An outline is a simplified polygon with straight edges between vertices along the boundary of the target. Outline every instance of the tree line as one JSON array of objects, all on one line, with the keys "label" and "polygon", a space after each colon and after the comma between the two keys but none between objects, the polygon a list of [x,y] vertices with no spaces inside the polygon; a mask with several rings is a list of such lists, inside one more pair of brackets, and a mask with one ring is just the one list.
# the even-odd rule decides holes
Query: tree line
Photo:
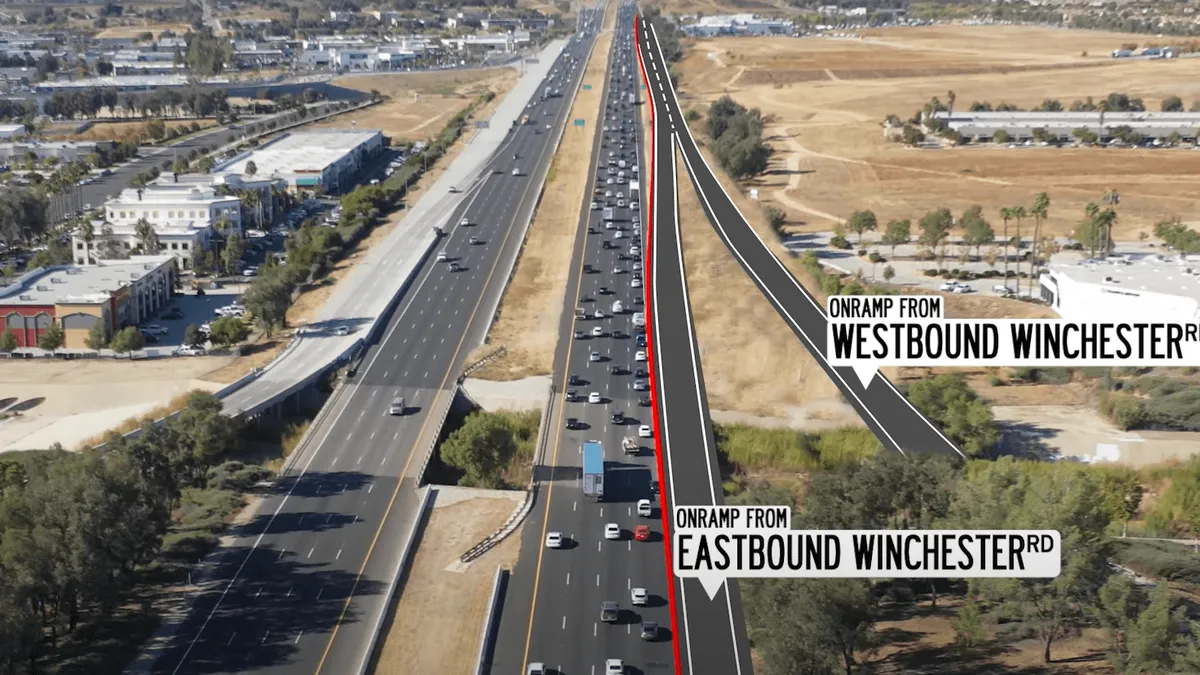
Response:
[{"label": "tree line", "polygon": [[[114,117],[123,109],[126,116],[156,117],[211,117],[230,113],[227,91],[217,88],[190,87],[185,89],[165,88],[144,92],[119,93],[114,88],[89,88],[53,93],[45,103],[45,114],[52,117],[73,119],[80,118],[94,118],[105,112]],[[12,112],[19,112],[23,108],[18,104]],[[9,112],[0,107],[0,113]]]},{"label": "tree line", "polygon": [[906,457],[890,453],[811,475],[802,502],[790,491],[759,482],[729,500],[734,503],[793,504],[793,527],[808,529],[1051,529],[1062,533],[1062,573],[1056,579],[884,580],[852,579],[754,579],[741,582],[748,632],[766,675],[817,675],[870,672],[872,658],[887,637],[875,628],[878,620],[913,613],[920,594],[934,610],[950,590],[963,599],[951,623],[955,635],[952,658],[969,654],[969,650],[1002,645],[1006,635],[1036,637],[1044,663],[1053,662],[1058,644],[1087,626],[1105,629],[1109,662],[1122,674],[1197,672],[1200,667],[1200,624],[1188,622],[1164,582],[1147,592],[1108,564],[1115,552],[1108,531],[1137,513],[1144,489],[1129,469],[1091,467],[1068,463],[1021,462],[1010,459],[961,463],[926,455]]},{"label": "tree line", "polygon": [[175,509],[186,491],[207,486],[212,468],[239,445],[240,425],[220,414],[222,402],[206,392],[192,392],[179,415],[162,426],[145,428],[136,439],[116,437],[101,449],[69,453],[61,450],[0,457],[0,673],[38,672],[42,662],[56,657],[64,642],[82,623],[102,621],[112,615],[139,577],[139,572],[159,555]]}]

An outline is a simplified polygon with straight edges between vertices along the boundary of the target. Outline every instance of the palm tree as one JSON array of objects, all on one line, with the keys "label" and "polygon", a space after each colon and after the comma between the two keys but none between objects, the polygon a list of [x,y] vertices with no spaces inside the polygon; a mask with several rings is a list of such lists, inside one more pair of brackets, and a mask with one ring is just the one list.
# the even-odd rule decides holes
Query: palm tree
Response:
[{"label": "palm tree", "polygon": [[1007,277],[1009,259],[1008,250],[1010,242],[1008,234],[1008,225],[1010,220],[1014,217],[1012,207],[1001,207],[1000,214],[1004,224],[1003,233],[1003,250],[1004,272],[1004,283],[1007,289],[1008,275]]},{"label": "palm tree", "polygon": [[134,233],[144,254],[153,254],[158,252],[159,244],[156,231],[153,225],[143,217],[135,223]]},{"label": "palm tree", "polygon": [[1104,233],[1104,253],[1106,257],[1112,253],[1114,248],[1113,244],[1112,235],[1113,227],[1118,218],[1117,212],[1111,207],[1105,209],[1097,214],[1097,223],[1102,229]]},{"label": "palm tree", "polygon": [[1106,101],[1100,101],[1097,107],[1099,114],[1099,122],[1098,139],[1102,139],[1104,136],[1104,117],[1108,107]]},{"label": "palm tree", "polygon": [[1019,278],[1022,256],[1021,222],[1023,218],[1028,217],[1028,213],[1024,206],[1013,207],[1012,216],[1016,221],[1016,226],[1015,245],[1017,249],[1016,269],[1017,277],[1017,288],[1018,294],[1020,285]]},{"label": "palm tree", "polygon": [[84,219],[80,226],[79,234],[85,245],[85,264],[91,264],[93,259],[93,242],[95,238],[95,230],[93,224],[90,220]]},{"label": "palm tree", "polygon": [[956,92],[953,90],[949,90],[947,93],[947,99],[948,105],[947,109],[948,113],[948,117],[953,115],[953,108],[956,101]]},{"label": "palm tree", "polygon": [[1048,210],[1050,206],[1050,199],[1046,191],[1036,194],[1030,211],[1035,220],[1035,225],[1033,255],[1029,287],[1031,296],[1033,291],[1033,278],[1037,274],[1040,267],[1039,250],[1039,245],[1041,234],[1041,227],[1044,220],[1048,215]]}]

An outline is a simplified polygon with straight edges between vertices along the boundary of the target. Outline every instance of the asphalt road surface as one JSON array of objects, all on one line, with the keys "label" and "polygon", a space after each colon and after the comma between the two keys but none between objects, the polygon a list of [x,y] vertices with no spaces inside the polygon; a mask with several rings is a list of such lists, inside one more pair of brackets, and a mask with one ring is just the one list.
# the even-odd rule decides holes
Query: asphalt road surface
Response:
[{"label": "asphalt road surface", "polygon": [[[650,329],[655,384],[658,442],[663,464],[663,504],[668,511],[676,505],[719,505],[724,503],[722,481],[688,295],[679,226],[676,154],[676,118],[671,118],[655,85],[667,77],[663,63],[643,57],[642,69],[653,105],[653,147],[650,228]],[[679,671],[687,675],[700,674],[749,675],[753,672],[737,582],[730,580],[711,598],[696,580],[674,578],[673,582]],[[639,34],[644,26],[638,18]]]},{"label": "asphalt road surface", "polygon": [[932,423],[913,407],[888,379],[879,373],[864,387],[851,367],[830,367],[825,357],[827,318],[822,307],[796,280],[749,225],[725,192],[700,153],[683,116],[652,28],[645,24],[645,29],[639,30],[639,45],[648,75],[648,84],[658,115],[659,124],[674,130],[687,169],[705,211],[720,237],[743,268],[796,334],[885,447],[902,453],[925,452],[962,456],[961,451]]},{"label": "asphalt road surface", "polygon": [[[537,196],[537,181],[549,167],[554,134],[550,129],[518,126],[504,152],[495,153],[492,172],[454,215],[454,223],[464,216],[471,225],[452,225],[440,245],[451,260],[428,262],[393,315],[379,343],[370,348],[353,383],[343,388],[291,471],[282,476],[252,523],[238,531],[236,541],[216,563],[218,578],[229,581],[201,599],[153,670],[159,673],[355,673],[366,659],[376,621],[386,607],[385,594],[411,527],[417,504],[416,479],[434,425],[429,424],[435,401],[447,394],[469,348],[484,334],[491,318],[485,308],[503,289],[506,270],[522,243],[513,234],[518,214],[528,212]],[[563,125],[572,100],[564,97],[534,103],[533,115],[552,110],[547,123],[556,129]],[[388,414],[395,396],[404,395],[409,410],[402,417]],[[591,36],[563,51],[581,58],[590,47]],[[570,92],[583,69],[579,66],[562,89]],[[452,272],[451,261],[462,268]]]},{"label": "asphalt road surface", "polygon": [[[602,673],[606,659],[623,659],[627,673],[674,673],[666,567],[657,501],[649,486],[656,475],[653,439],[638,437],[638,426],[651,423],[651,408],[638,403],[650,393],[633,388],[636,381],[648,386],[648,362],[635,360],[640,350],[632,313],[644,311],[643,288],[632,285],[640,255],[631,255],[630,242],[640,241],[642,213],[627,207],[616,207],[613,229],[606,229],[602,209],[592,210],[585,204],[574,249],[573,268],[556,361],[557,397],[548,423],[556,430],[549,443],[549,465],[538,468],[543,487],[536,507],[523,528],[521,557],[508,586],[491,674],[524,675],[527,663],[544,663],[550,672],[570,675]],[[604,108],[611,114],[610,126],[628,120],[627,133],[598,133],[592,159],[594,185],[628,194],[628,184],[608,186],[601,165],[607,167],[608,153],[619,159],[621,137],[627,138],[625,159],[641,161],[639,111],[624,101],[638,85],[632,35],[633,5],[621,8],[608,72],[618,78],[617,87],[606,85]],[[605,500],[596,503],[583,495],[581,483],[582,442],[599,440],[605,449],[606,471]],[[600,607],[604,601],[616,601],[621,609],[616,623],[601,622]],[[641,639],[642,621],[656,621],[662,630],[655,641]],[[543,546],[547,532],[560,532],[567,542],[562,549],[550,550]],[[656,504],[651,517],[638,516],[634,507],[640,498]],[[631,591],[645,587],[649,597],[647,605],[632,606]],[[621,440],[634,437],[641,445],[637,454],[623,455]],[[651,526],[650,541],[634,541],[633,532],[637,525]],[[616,523],[622,532],[619,540],[604,539],[607,523]],[[576,319],[577,306],[592,316],[598,308],[606,318]],[[579,419],[583,428],[565,429],[567,417]],[[564,393],[573,390],[582,400],[566,402]],[[613,423],[613,410],[622,410],[625,422]],[[621,301],[624,313],[612,314],[612,302]],[[586,402],[592,391],[600,395],[602,403]],[[592,337],[593,328],[600,328],[601,337]],[[570,385],[570,374],[581,380]]]}]

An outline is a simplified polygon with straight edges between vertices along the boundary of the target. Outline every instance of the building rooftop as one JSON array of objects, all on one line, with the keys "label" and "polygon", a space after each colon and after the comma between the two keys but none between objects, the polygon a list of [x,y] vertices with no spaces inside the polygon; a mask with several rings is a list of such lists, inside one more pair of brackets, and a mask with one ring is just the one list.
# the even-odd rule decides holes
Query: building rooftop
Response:
[{"label": "building rooftop", "polygon": [[174,260],[172,255],[133,256],[127,260],[108,260],[89,266],[57,266],[32,270],[7,287],[0,288],[0,304],[13,305],[97,304],[108,301],[113,292],[128,286],[142,276]]},{"label": "building rooftop", "polygon": [[1062,274],[1074,281],[1105,286],[1130,292],[1144,292],[1186,297],[1200,300],[1200,257],[1194,256],[1183,258],[1177,255],[1166,256],[1130,254],[1119,258],[1104,260],[1085,260],[1075,264],[1053,264],[1049,266],[1050,271]]},{"label": "building rooftop", "polygon": [[379,134],[379,130],[339,129],[325,129],[290,134],[236,159],[220,168],[220,173],[245,174],[248,162],[255,162],[257,176],[283,176],[293,174],[320,174],[356,147]]},{"label": "building rooftop", "polygon": [[129,188],[122,190],[119,196],[111,200],[109,204],[120,204],[131,205],[144,204],[148,205],[157,204],[177,204],[181,202],[193,202],[199,204],[239,200],[236,196],[222,196],[217,194],[214,188],[208,185],[189,183],[175,183],[161,184],[155,183],[144,188],[139,199],[138,189]]}]

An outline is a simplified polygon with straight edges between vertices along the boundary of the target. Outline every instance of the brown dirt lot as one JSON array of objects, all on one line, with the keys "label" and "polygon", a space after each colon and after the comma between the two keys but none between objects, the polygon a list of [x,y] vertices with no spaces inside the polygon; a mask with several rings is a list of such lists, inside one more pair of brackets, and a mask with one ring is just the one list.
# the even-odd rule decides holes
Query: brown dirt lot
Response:
[{"label": "brown dirt lot", "polygon": [[[520,75],[513,68],[497,68],[480,71],[425,73],[405,73],[390,75],[342,77],[334,80],[333,84],[367,92],[377,90],[391,99],[383,103],[349,115],[361,128],[377,128],[394,140],[420,140],[436,135],[447,120],[485,91],[490,90],[499,96],[511,88]],[[346,119],[338,119],[313,126],[345,126]]]},{"label": "brown dirt lot", "polygon": [[1010,148],[955,148],[916,151],[885,140],[880,124],[889,113],[906,119],[934,95],[946,100],[948,90],[956,91],[956,108],[980,99],[1031,107],[1050,97],[1069,103],[1091,96],[1098,100],[1113,90],[1144,98],[1149,110],[1157,110],[1163,97],[1176,93],[1188,104],[1198,95],[1191,83],[1200,73],[1200,62],[1193,60],[1113,62],[1107,52],[1125,42],[1145,42],[1145,36],[1010,26],[942,26],[871,30],[865,39],[736,38],[695,42],[681,65],[685,107],[701,110],[726,91],[741,104],[761,109],[773,118],[765,132],[775,152],[769,174],[752,183],[764,201],[783,208],[798,228],[830,230],[834,220],[858,209],[873,209],[882,223],[894,218],[913,218],[944,204],[957,212],[978,203],[996,220],[999,207],[1029,203],[1035,193],[1045,189],[1053,200],[1047,232],[1066,236],[1074,229],[1085,205],[1113,187],[1123,195],[1115,236],[1132,240],[1159,220],[1178,214],[1188,217],[1200,204],[1200,187],[1189,177],[1200,171],[1200,153],[1190,150]]},{"label": "brown dirt lot", "polygon": [[396,608],[394,618],[386,634],[378,664],[374,672],[378,675],[443,672],[448,673],[473,672],[478,650],[479,632],[486,614],[497,567],[514,568],[519,554],[520,528],[495,548],[463,569],[457,557],[505,522],[517,503],[507,498],[472,498],[454,503],[439,505],[455,488],[450,488],[437,496]]},{"label": "brown dirt lot", "polygon": [[131,21],[138,21],[139,23],[130,25],[110,27],[98,32],[96,37],[105,38],[129,38],[136,37],[146,32],[152,32],[156,39],[162,32],[171,31],[178,35],[182,35],[191,30],[187,24],[155,24],[136,19]]},{"label": "brown dirt lot", "polygon": [[[513,275],[502,299],[498,318],[489,333],[487,343],[478,348],[468,361],[474,361],[502,344],[507,348],[507,354],[475,372],[473,376],[495,380],[512,380],[551,373],[565,288],[572,256],[563,253],[572,249],[582,203],[588,192],[592,150],[600,119],[601,85],[606,79],[611,31],[599,36],[582,81],[595,85],[589,90],[580,89],[568,119],[586,119],[584,129],[568,128],[554,157],[541,198]],[[615,19],[617,4],[611,3],[605,23],[609,28]]]},{"label": "brown dirt lot", "polygon": [[[69,136],[65,140],[114,140],[119,142],[127,140],[138,140],[147,124],[138,120],[137,122],[102,122],[94,124],[82,133]],[[169,129],[190,126],[193,120],[183,120],[175,121],[167,120],[164,125]],[[213,120],[198,120],[202,130],[216,125]]]}]

